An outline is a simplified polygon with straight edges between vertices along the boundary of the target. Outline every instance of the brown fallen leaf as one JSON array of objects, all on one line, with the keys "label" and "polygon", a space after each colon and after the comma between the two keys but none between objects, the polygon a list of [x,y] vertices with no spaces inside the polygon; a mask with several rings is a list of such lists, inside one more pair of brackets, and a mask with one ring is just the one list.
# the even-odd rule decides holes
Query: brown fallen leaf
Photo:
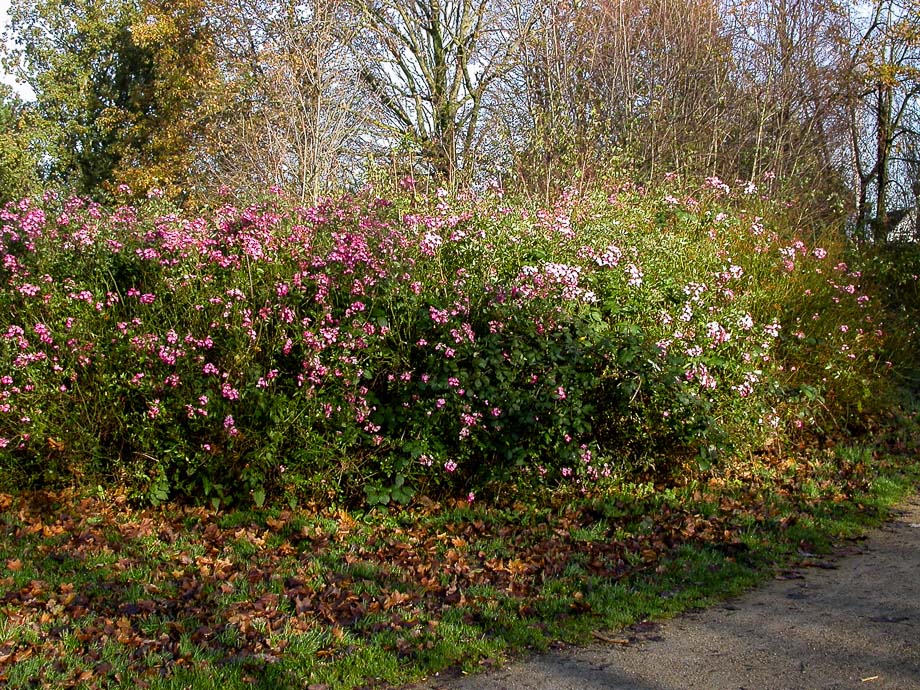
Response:
[{"label": "brown fallen leaf", "polygon": [[384,610],[388,610],[392,608],[408,601],[412,598],[411,595],[405,594],[395,590],[384,599],[383,606]]}]

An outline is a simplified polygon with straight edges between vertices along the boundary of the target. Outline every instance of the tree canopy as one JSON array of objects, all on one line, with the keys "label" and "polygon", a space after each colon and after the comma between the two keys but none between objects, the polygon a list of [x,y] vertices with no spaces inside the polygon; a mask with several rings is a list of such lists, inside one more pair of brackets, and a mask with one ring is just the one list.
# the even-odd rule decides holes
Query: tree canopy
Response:
[{"label": "tree canopy", "polygon": [[48,161],[47,177],[66,183],[81,193],[91,193],[123,183],[166,185],[180,183],[190,164],[189,154],[195,133],[188,116],[208,73],[208,42],[200,3],[127,0],[15,0],[11,6],[10,32],[16,43],[9,61],[16,75],[35,92],[34,125],[41,130],[42,156]]},{"label": "tree canopy", "polygon": [[859,6],[828,0],[765,0],[734,5],[708,0],[623,0],[588,3],[577,0],[89,0],[12,0],[7,66],[36,92],[28,108],[4,95],[5,118],[31,133],[3,146],[4,165],[94,193],[125,184],[142,190],[156,185],[173,195],[204,194],[222,185],[237,188],[277,185],[308,201],[334,189],[359,184],[376,167],[458,188],[494,177],[532,193],[603,177],[612,168],[625,165],[647,179],[670,173],[754,180],[769,173],[797,191],[806,208],[849,212],[858,228],[874,228],[875,240],[886,236],[889,212],[917,203],[920,145],[920,13],[916,0],[872,0]]}]

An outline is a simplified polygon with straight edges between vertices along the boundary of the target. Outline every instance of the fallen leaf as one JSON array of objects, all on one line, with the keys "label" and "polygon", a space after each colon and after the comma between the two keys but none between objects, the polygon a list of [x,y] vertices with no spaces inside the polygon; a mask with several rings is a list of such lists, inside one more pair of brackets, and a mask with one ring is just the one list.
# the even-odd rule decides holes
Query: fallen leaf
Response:
[{"label": "fallen leaf", "polygon": [[408,601],[412,598],[411,595],[405,594],[398,591],[394,591],[386,597],[383,603],[383,608],[387,610],[404,603]]}]

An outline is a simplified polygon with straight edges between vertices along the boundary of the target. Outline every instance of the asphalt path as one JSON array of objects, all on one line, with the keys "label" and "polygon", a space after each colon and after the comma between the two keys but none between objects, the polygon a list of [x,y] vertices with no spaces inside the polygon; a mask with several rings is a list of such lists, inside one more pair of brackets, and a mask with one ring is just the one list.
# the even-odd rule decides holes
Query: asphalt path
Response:
[{"label": "asphalt path", "polygon": [[892,521],[861,539],[850,541],[831,557],[804,560],[808,565],[778,574],[776,579],[753,591],[707,610],[694,612],[659,624],[645,623],[626,630],[599,633],[599,643],[586,648],[559,650],[517,661],[503,669],[465,677],[435,677],[416,687],[420,690],[818,690],[845,689],[876,690],[920,690],[920,497],[911,498],[896,511]]}]

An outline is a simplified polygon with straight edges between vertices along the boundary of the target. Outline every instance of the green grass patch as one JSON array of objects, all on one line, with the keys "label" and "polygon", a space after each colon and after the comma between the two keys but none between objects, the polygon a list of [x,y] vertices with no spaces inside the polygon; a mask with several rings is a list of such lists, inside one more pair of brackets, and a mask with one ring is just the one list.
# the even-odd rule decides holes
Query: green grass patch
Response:
[{"label": "green grass patch", "polygon": [[874,446],[855,440],[826,449],[769,454],[677,480],[612,485],[591,495],[543,495],[538,504],[460,506],[428,502],[411,509],[349,513],[342,509],[215,512],[201,508],[136,509],[119,496],[91,497],[75,494],[4,496],[0,505],[0,562],[6,565],[0,585],[0,677],[9,687],[203,689],[302,688],[314,683],[339,688],[404,684],[441,671],[470,672],[490,667],[526,650],[543,650],[559,642],[584,643],[597,634],[630,635],[633,624],[669,617],[738,593],[797,561],[829,552],[839,540],[856,535],[884,520],[890,507],[918,486],[917,431],[912,417],[877,432]]}]

